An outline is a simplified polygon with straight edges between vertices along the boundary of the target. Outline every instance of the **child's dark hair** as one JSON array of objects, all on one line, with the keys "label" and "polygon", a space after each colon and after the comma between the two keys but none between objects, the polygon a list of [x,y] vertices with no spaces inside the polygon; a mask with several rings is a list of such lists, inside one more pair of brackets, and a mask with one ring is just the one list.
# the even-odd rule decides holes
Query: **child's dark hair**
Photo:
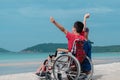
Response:
[{"label": "child's dark hair", "polygon": [[52,56],[54,55],[49,55],[50,58],[54,57]]},{"label": "child's dark hair", "polygon": [[77,33],[81,33],[83,29],[84,25],[82,22],[78,21],[77,20],[74,24],[74,28],[76,28]]},{"label": "child's dark hair", "polygon": [[56,51],[54,55],[49,55],[50,58],[55,57],[57,57],[57,52],[59,51]]},{"label": "child's dark hair", "polygon": [[59,51],[56,51],[54,56],[57,57],[57,52]]},{"label": "child's dark hair", "polygon": [[46,62],[49,60],[46,59],[43,64],[44,65],[46,65]]}]

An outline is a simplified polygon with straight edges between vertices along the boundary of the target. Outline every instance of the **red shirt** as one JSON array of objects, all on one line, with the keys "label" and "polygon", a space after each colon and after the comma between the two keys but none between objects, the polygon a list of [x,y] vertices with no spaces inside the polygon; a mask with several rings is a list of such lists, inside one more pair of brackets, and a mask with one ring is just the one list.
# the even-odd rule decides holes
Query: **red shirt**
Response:
[{"label": "red shirt", "polygon": [[71,52],[72,47],[75,39],[85,40],[84,33],[83,31],[82,34],[78,35],[72,34],[74,33],[67,32],[66,37],[68,40],[68,50]]}]

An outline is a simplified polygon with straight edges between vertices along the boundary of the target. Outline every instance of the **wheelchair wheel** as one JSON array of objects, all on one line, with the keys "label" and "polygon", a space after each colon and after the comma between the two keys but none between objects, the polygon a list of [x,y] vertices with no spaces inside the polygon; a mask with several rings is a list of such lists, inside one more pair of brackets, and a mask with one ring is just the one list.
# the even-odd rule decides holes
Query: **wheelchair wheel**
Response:
[{"label": "wheelchair wheel", "polygon": [[[81,67],[81,71],[82,73],[80,75],[79,80],[83,79],[86,80],[92,80],[93,73],[94,71],[93,64],[91,60],[87,55],[85,59],[83,62],[82,66]],[[87,72],[86,70],[87,68]],[[84,63],[85,63],[85,64],[84,65]],[[84,72],[84,70],[85,70],[85,71]]]},{"label": "wheelchair wheel", "polygon": [[94,70],[93,64],[91,59],[87,56],[86,57],[87,61],[88,60],[91,67],[91,68],[89,75],[88,73],[87,80],[92,80],[92,78]]},{"label": "wheelchair wheel", "polygon": [[80,65],[77,59],[73,56],[71,55],[73,54],[64,54],[60,56],[56,58],[56,59],[53,65],[53,75],[55,79],[56,80],[78,80],[81,70],[80,69]]},{"label": "wheelchair wheel", "polygon": [[45,75],[46,80],[52,80],[51,73],[47,72],[46,73],[46,77]]}]

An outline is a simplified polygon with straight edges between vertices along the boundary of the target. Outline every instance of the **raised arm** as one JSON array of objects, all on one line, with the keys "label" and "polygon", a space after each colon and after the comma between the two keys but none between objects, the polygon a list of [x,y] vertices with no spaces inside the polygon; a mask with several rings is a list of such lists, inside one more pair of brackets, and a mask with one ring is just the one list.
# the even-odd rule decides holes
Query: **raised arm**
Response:
[{"label": "raised arm", "polygon": [[84,26],[83,31],[85,30],[86,26],[86,21],[88,17],[89,19],[90,15],[91,14],[87,13],[84,15],[84,19],[83,22]]},{"label": "raised arm", "polygon": [[55,20],[53,17],[50,17],[50,21],[58,28],[65,34],[67,34],[67,30],[61,25],[57,22]]}]

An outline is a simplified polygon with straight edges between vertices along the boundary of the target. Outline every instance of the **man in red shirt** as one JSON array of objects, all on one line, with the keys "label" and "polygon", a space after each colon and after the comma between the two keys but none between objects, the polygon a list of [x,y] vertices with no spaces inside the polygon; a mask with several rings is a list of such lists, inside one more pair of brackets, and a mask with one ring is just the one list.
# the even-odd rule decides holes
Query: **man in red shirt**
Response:
[{"label": "man in red shirt", "polygon": [[[88,13],[86,14],[85,14],[83,22],[77,21],[75,22],[72,28],[72,32],[70,32],[67,30],[61,25],[57,22],[55,20],[52,16],[50,19],[50,21],[59,29],[65,34],[68,41],[68,50],[62,49],[56,50],[59,51],[68,52],[72,52],[72,53],[77,59],[81,64],[82,68],[81,66],[81,69],[84,73],[89,74],[91,69],[91,66],[87,63],[85,63],[84,59],[85,61],[85,55],[88,54],[84,52],[86,52],[84,48],[84,44],[84,42],[88,40],[88,34],[85,32],[87,28],[86,27],[86,19],[89,18],[90,14]],[[75,51],[72,49],[74,49],[73,46],[74,48],[74,43],[77,39],[81,40],[83,43],[83,44],[79,44],[79,43],[75,45],[77,46]]]},{"label": "man in red shirt", "polygon": [[[56,20],[52,17],[50,17],[50,21],[58,28],[65,34],[68,41],[68,50],[70,53],[75,39],[86,40],[85,36],[84,35],[84,28],[85,28],[84,24],[86,24],[84,20],[83,22],[77,21],[75,22],[73,27],[72,28],[72,32],[70,32],[63,27],[62,25],[55,21]],[[85,20],[87,20],[85,19],[89,17],[89,14],[85,14],[84,19]]]}]

